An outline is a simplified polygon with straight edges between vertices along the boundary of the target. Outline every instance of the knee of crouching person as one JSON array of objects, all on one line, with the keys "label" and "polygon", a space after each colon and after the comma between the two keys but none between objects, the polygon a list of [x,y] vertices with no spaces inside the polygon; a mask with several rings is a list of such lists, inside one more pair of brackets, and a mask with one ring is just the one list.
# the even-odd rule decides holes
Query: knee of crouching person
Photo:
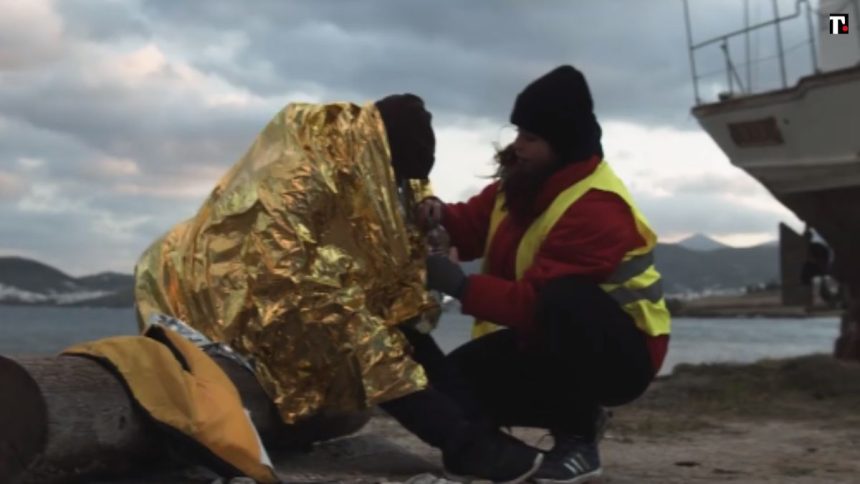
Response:
[{"label": "knee of crouching person", "polygon": [[587,278],[580,276],[567,276],[550,280],[541,287],[538,292],[539,309],[544,311],[552,309],[555,310],[574,307],[590,301],[594,301],[594,297],[600,297],[604,295],[598,284]]}]

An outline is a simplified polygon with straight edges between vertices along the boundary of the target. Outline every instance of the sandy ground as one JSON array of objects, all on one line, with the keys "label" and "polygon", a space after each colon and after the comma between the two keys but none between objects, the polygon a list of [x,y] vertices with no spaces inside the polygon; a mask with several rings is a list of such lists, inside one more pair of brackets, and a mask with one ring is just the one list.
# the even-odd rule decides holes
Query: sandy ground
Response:
[{"label": "sandy ground", "polygon": [[[736,482],[741,483],[859,483],[860,476],[860,429],[828,428],[809,422],[726,422],[708,429],[662,437],[610,432],[601,446],[606,476],[596,482],[625,484],[654,483]],[[318,450],[319,454],[281,459],[279,468],[287,482],[366,482],[405,481],[412,476],[423,473],[439,474],[438,454],[398,428],[389,419],[377,419],[359,436],[331,444],[331,448]],[[518,428],[514,433],[531,443],[537,443],[543,432]],[[333,457],[337,462],[335,466],[329,466]]]},{"label": "sandy ground", "polygon": [[[595,482],[622,484],[729,483],[782,483],[813,484],[860,483],[860,365],[843,363],[821,356],[763,362],[752,365],[705,365],[680,367],[673,376],[659,380],[638,402],[615,410],[601,449],[605,475]],[[432,483],[441,470],[438,452],[417,440],[386,416],[378,414],[359,434],[317,445],[311,453],[274,453],[272,457],[285,483],[351,482],[360,483],[399,482]],[[129,484],[194,483],[213,482],[213,477],[203,470],[113,482]],[[528,442],[541,447],[551,446],[551,439],[537,429],[514,429],[515,434]]]}]

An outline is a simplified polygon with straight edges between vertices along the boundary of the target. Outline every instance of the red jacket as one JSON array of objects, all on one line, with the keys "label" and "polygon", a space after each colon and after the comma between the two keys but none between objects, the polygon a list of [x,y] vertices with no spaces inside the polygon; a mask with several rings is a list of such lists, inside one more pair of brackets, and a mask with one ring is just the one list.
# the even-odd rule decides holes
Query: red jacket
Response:
[{"label": "red jacket", "polygon": [[[528,334],[533,332],[538,290],[548,281],[563,276],[578,275],[591,278],[599,284],[612,274],[627,252],[646,243],[635,227],[635,221],[628,205],[616,194],[592,189],[574,203],[551,230],[535,257],[533,264],[518,282],[515,275],[516,255],[520,240],[531,222],[518,224],[506,216],[500,224],[486,260],[488,274],[470,275],[468,288],[462,299],[462,313],[520,330]],[[457,247],[461,261],[473,260],[483,256],[490,219],[498,187],[495,181],[465,203],[446,204],[443,210],[443,225],[450,234],[452,246]],[[601,160],[597,156],[585,162],[572,164],[563,168],[548,179],[535,201],[536,213],[542,213],[560,192],[592,173]],[[647,338],[655,374],[662,364],[668,346],[668,335]]]}]

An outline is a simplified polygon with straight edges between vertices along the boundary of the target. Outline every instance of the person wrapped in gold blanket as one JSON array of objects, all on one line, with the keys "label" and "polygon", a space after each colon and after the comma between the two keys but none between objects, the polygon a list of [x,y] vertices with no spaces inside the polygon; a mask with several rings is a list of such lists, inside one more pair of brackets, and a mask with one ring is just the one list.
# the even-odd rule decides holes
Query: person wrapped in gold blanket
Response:
[{"label": "person wrapped in gold blanket", "polygon": [[[379,405],[429,444],[441,448],[448,472],[497,480],[526,477],[540,464],[540,455],[493,430],[468,422],[452,399],[428,387],[425,369],[410,357],[410,345],[398,324],[439,318],[439,305],[427,292],[424,281],[426,249],[420,232],[408,221],[416,203],[430,194],[427,178],[434,161],[435,140],[430,115],[419,97],[404,93],[361,106],[349,103],[288,105],[269,122],[246,153],[219,182],[195,216],[171,229],[144,252],[136,267],[135,296],[140,327],[161,313],[183,320],[213,341],[224,343],[251,361],[260,383],[276,405],[283,422],[291,424],[321,413],[338,414]],[[517,467],[513,470],[494,464],[501,459]]]}]

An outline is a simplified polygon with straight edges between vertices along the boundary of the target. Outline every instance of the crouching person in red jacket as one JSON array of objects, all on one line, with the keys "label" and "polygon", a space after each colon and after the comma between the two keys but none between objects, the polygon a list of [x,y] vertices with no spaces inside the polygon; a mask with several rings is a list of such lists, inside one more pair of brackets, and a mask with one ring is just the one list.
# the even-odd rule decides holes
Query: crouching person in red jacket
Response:
[{"label": "crouching person in red jacket", "polygon": [[[460,400],[473,418],[487,420],[498,426],[529,426],[549,429],[555,440],[535,478],[540,482],[579,483],[601,473],[595,432],[602,406],[624,405],[640,396],[657,374],[667,349],[671,323],[652,256],[657,237],[621,182],[603,158],[600,127],[594,115],[591,95],[583,75],[571,66],[561,66],[533,82],[517,97],[510,119],[520,130],[515,141],[498,155],[498,179],[465,203],[444,204],[436,198],[424,200],[419,208],[419,219],[427,225],[442,222],[462,260],[484,259],[484,273],[466,277],[456,262],[438,254],[427,259],[428,286],[461,300],[463,312],[476,318],[472,341],[452,352],[441,365],[425,364],[432,384]],[[420,359],[432,360],[431,352],[442,358],[431,342],[412,337]]]}]

